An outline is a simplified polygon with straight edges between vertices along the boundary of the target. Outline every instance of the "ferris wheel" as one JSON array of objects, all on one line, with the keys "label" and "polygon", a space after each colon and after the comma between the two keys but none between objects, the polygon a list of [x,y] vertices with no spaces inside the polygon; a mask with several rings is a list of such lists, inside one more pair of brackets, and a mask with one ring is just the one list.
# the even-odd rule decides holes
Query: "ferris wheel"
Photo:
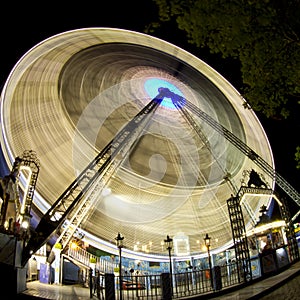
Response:
[{"label": "ferris wheel", "polygon": [[[165,254],[160,242],[168,235],[178,239],[177,248],[179,255],[201,255],[201,240],[207,231],[213,238],[212,249],[220,251],[233,245],[226,202],[230,195],[237,193],[246,170],[255,169],[264,179],[267,186],[272,190],[276,182],[299,206],[299,194],[275,171],[271,147],[264,130],[254,112],[245,108],[245,101],[234,87],[223,77],[203,61],[175,45],[145,34],[120,29],[106,28],[84,28],[58,34],[43,41],[31,49],[20,59],[11,72],[3,89],[1,99],[2,150],[8,164],[12,164],[15,157],[28,148],[36,151],[41,165],[33,206],[36,218],[42,220],[41,231],[66,237],[66,220],[73,225],[71,233],[81,229],[88,241],[101,249],[113,252],[115,234],[120,231],[126,238],[125,255],[136,257],[158,257]],[[258,220],[260,207],[270,203],[271,195],[252,195],[245,200],[245,224],[248,229],[254,226],[253,221]],[[180,249],[180,242],[186,241],[184,249]]]}]

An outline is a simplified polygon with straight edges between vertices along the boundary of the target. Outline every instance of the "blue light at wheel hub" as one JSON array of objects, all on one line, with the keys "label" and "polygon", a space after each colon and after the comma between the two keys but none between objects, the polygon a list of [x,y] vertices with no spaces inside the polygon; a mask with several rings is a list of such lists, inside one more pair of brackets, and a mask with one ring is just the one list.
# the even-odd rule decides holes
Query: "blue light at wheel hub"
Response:
[{"label": "blue light at wheel hub", "polygon": [[[161,88],[166,88],[170,90],[171,92],[180,96],[183,97],[183,95],[179,89],[174,85],[167,81],[160,79],[154,78],[146,81],[144,86],[146,91],[151,98],[152,99],[156,97],[158,93],[158,89]],[[166,96],[163,100],[161,104],[161,106],[163,106],[171,109],[175,109],[175,107],[172,101],[172,99]]]}]

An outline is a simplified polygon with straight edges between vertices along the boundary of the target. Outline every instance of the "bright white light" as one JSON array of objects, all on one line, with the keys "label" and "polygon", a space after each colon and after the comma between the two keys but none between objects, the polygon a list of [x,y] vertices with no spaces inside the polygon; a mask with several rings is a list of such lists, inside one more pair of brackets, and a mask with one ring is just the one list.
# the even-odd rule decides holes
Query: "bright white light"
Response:
[{"label": "bright white light", "polygon": [[29,222],[27,221],[23,221],[21,225],[22,228],[24,229],[28,229],[29,225]]}]

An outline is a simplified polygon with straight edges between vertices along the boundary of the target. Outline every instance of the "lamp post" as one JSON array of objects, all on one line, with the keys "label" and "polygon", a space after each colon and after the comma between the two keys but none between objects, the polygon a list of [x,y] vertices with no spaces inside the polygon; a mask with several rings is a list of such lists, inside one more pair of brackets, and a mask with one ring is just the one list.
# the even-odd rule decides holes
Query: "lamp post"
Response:
[{"label": "lamp post", "polygon": [[209,267],[211,284],[213,287],[212,274],[212,266],[211,262],[210,249],[211,244],[210,243],[211,237],[207,236],[209,235],[207,233],[204,239],[205,245],[207,249],[208,255]]},{"label": "lamp post", "polygon": [[122,283],[122,258],[121,253],[123,246],[123,242],[124,238],[119,232],[116,238],[115,237],[117,248],[118,246],[119,252],[119,288],[120,294],[119,299],[122,300]]},{"label": "lamp post", "polygon": [[164,240],[165,245],[167,250],[168,250],[169,260],[170,277],[170,281],[171,295],[173,295],[173,291],[172,278],[172,265],[171,256],[171,252],[173,245],[173,239],[168,236],[170,235],[167,235],[167,239]]}]

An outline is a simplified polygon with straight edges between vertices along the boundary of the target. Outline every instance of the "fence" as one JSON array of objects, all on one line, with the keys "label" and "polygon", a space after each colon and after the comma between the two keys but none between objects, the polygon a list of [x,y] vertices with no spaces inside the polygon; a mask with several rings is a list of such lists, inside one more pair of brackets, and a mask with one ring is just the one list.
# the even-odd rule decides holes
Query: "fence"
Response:
[{"label": "fence", "polygon": [[[88,262],[92,256],[85,252],[77,251],[73,253],[69,252],[68,254],[76,259],[86,263],[89,273],[86,277],[86,286],[89,286],[91,298],[95,296],[99,299],[112,300],[147,299],[175,299],[212,293],[231,287],[240,285],[247,282],[265,275],[269,275],[287,267],[292,263],[287,246],[272,251],[272,253],[263,254],[256,258],[251,260],[251,270],[252,274],[244,274],[243,266],[241,261],[236,261],[220,266],[213,267],[212,270],[206,269],[201,270],[189,269],[185,272],[170,274],[169,273],[153,274],[147,272],[136,274],[130,274],[123,272],[120,279],[119,273],[117,277],[113,271],[117,266],[115,263],[99,259],[98,260],[93,270]],[[271,269],[269,264],[271,257],[274,262]]]},{"label": "fence", "polygon": [[147,274],[143,275],[131,275],[121,274],[121,281],[119,276],[112,274],[102,274],[97,271],[96,276],[92,276],[92,270],[90,273],[90,284],[91,298],[94,296],[99,299],[112,300],[147,299],[173,299],[206,294],[219,291],[219,290],[244,283],[244,276],[240,273],[241,269],[236,262],[219,267],[215,267],[211,270],[194,270],[183,273],[173,274],[171,279],[169,272],[158,275]]}]

